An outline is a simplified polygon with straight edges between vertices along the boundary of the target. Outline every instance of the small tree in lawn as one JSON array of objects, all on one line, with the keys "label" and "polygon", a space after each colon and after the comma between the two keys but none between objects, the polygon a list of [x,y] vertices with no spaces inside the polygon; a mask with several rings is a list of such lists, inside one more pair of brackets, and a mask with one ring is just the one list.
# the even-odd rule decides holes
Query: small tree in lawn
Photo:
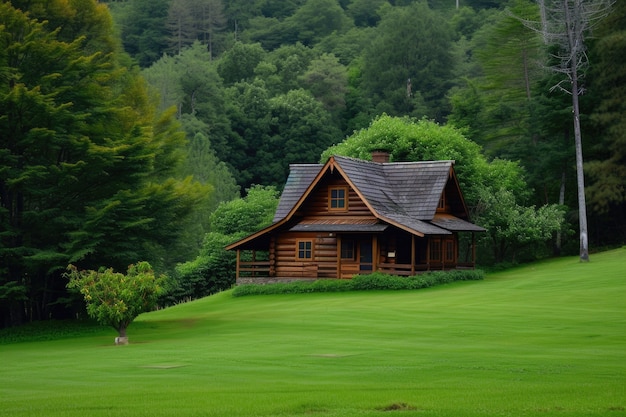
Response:
[{"label": "small tree in lawn", "polygon": [[156,277],[152,268],[148,262],[141,262],[129,266],[126,275],[114,272],[112,268],[97,270],[79,270],[73,265],[68,266],[68,271],[65,275],[69,280],[67,288],[83,295],[86,305],[88,315],[102,324],[109,325],[117,330],[119,336],[116,340],[116,344],[128,344],[126,329],[137,316],[143,312],[149,311],[155,307],[159,296],[164,292],[164,283],[165,277]]}]

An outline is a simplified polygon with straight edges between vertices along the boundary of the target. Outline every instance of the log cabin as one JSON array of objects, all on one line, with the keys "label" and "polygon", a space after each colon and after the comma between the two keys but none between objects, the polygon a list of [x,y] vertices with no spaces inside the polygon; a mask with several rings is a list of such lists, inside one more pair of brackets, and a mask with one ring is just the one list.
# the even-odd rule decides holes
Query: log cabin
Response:
[{"label": "log cabin", "polygon": [[290,164],[290,172],[271,225],[226,247],[237,252],[236,283],[263,283],[326,278],[350,278],[356,274],[365,274],[377,271],[395,275],[412,276],[424,271],[469,268],[475,267],[475,233],[486,230],[469,221],[468,211],[454,171],[454,161],[389,162],[389,154],[379,152],[372,154],[372,162],[341,156],[331,156],[325,164]]}]

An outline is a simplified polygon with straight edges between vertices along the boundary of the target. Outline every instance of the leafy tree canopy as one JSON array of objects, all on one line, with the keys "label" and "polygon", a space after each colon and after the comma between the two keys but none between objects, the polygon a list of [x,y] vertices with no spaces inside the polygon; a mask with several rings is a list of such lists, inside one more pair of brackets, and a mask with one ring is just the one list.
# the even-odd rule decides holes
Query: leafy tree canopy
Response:
[{"label": "leafy tree canopy", "polygon": [[237,236],[244,235],[255,232],[271,223],[278,204],[278,192],[275,187],[254,186],[247,190],[247,196],[227,202],[223,202],[211,215],[209,220],[211,232],[220,233],[226,235]]},{"label": "leafy tree canopy", "polygon": [[372,150],[385,150],[389,152],[392,161],[449,160],[455,160],[455,170],[465,194],[472,202],[474,195],[473,188],[483,183],[488,164],[481,153],[479,145],[466,139],[460,131],[452,127],[439,125],[435,122],[424,119],[418,120],[407,117],[394,117],[387,115],[383,115],[376,118],[368,128],[359,130],[342,142],[325,150],[322,154],[321,160],[325,161],[332,155],[339,155],[355,157],[366,160],[370,160]]},{"label": "leafy tree canopy", "polygon": [[139,314],[152,310],[156,305],[159,296],[164,292],[165,276],[156,277],[152,268],[148,262],[140,262],[129,266],[126,274],[116,273],[112,268],[96,270],[79,270],[73,265],[68,266],[65,276],[69,279],[68,288],[81,294],[85,302],[88,315],[104,325],[109,325],[117,330],[120,338],[125,338],[127,343],[127,328]]}]

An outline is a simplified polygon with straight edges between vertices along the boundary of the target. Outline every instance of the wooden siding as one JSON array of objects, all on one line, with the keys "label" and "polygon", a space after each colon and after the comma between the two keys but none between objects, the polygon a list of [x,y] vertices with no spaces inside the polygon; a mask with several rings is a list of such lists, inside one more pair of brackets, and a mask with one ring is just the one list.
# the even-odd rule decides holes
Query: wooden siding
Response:
[{"label": "wooden siding", "polygon": [[[330,174],[324,178],[302,206],[297,213],[300,216],[308,219],[323,218],[331,216],[346,219],[354,217],[360,219],[366,218],[375,219],[375,217],[353,189],[349,187],[347,183],[339,174]],[[347,198],[348,206],[348,210],[344,212],[333,210],[329,210],[328,196],[330,188],[339,187],[343,186],[348,187],[348,194]]]},{"label": "wooden siding", "polygon": [[[336,237],[321,233],[285,233],[277,237],[276,241],[275,256],[275,275],[289,277],[296,276],[310,277],[333,278],[337,276],[337,241]],[[312,241],[313,252],[312,259],[308,261],[297,259],[297,241],[308,240]]]}]

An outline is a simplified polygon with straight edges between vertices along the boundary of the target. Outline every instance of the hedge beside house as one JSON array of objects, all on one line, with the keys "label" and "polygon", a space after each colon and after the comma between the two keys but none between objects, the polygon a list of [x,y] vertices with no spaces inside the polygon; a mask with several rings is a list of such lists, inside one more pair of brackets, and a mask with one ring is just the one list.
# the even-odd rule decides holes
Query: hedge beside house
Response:
[{"label": "hedge beside house", "polygon": [[484,279],[485,273],[481,270],[454,270],[450,271],[436,271],[408,277],[401,277],[377,272],[365,275],[356,275],[351,280],[329,279],[324,279],[265,284],[245,284],[237,286],[233,292],[233,296],[285,294],[325,292],[358,291],[371,290],[413,290],[431,287],[458,281],[480,280]]}]

